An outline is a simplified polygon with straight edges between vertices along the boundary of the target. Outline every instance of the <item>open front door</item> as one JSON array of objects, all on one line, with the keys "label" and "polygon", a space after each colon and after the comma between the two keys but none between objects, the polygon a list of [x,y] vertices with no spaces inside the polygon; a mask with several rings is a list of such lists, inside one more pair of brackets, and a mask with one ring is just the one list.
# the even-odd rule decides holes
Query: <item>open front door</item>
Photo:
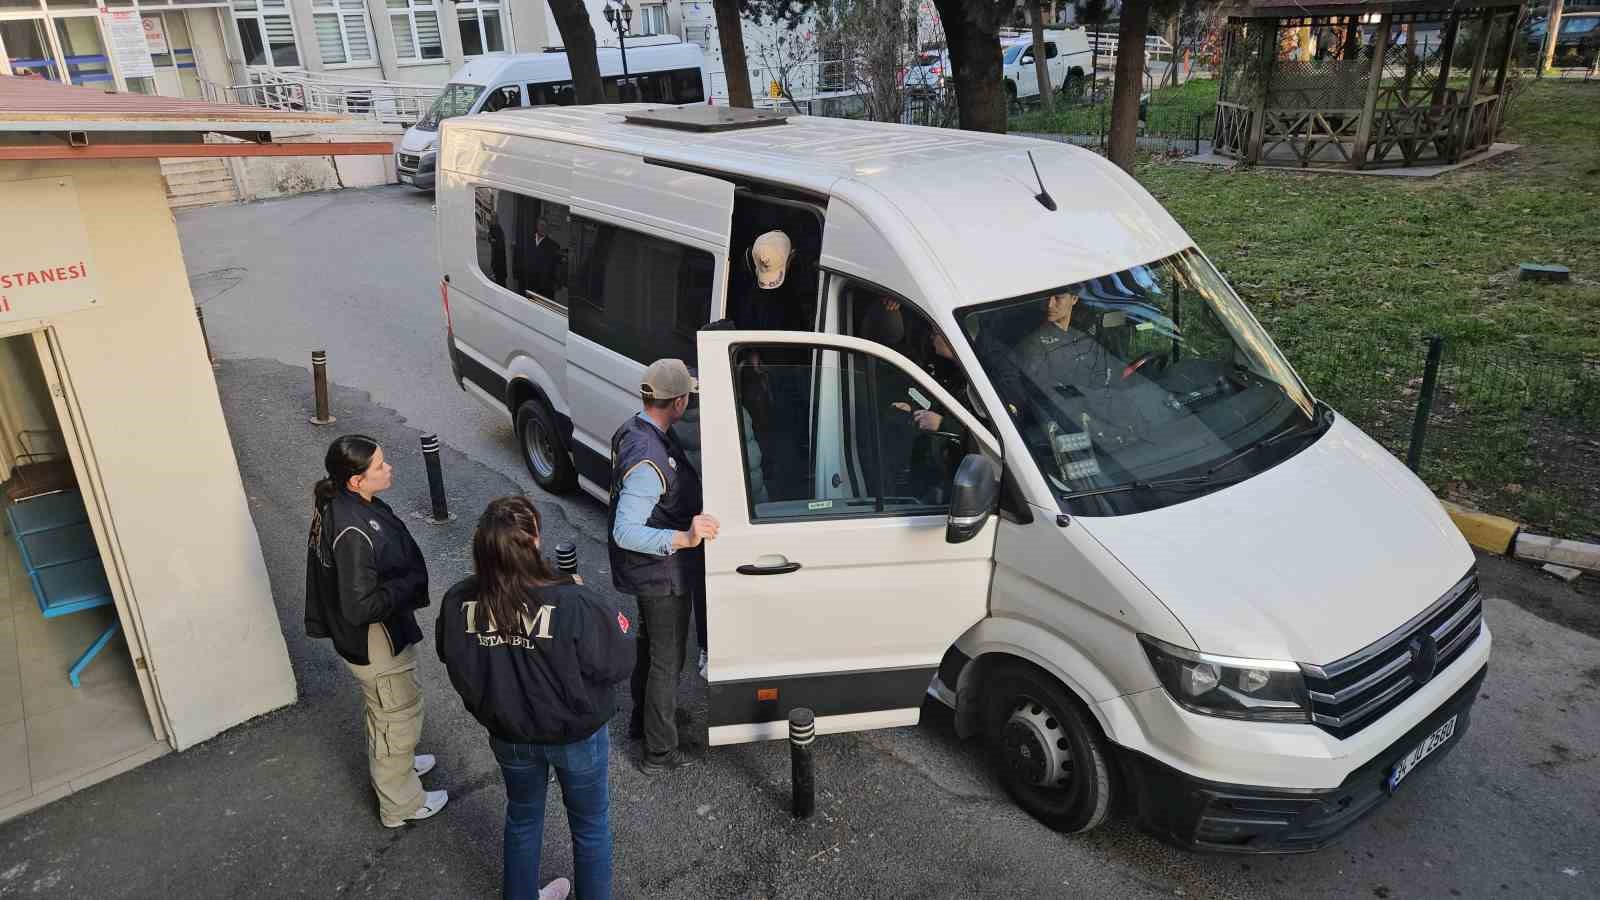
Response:
[{"label": "open front door", "polygon": [[[967,410],[908,360],[879,344],[853,337],[796,332],[712,331],[698,334],[705,510],[721,520],[720,536],[706,545],[710,700],[709,733],[713,745],[784,737],[791,708],[811,708],[822,733],[914,724],[941,657],[957,638],[986,614],[996,527],[992,520],[970,541],[948,544],[946,534],[952,476],[966,452],[984,453],[999,461],[999,444]],[[800,465],[773,466],[771,448],[788,443]],[[772,404],[773,396],[805,396],[805,403]],[[770,385],[786,381],[791,390],[773,391]]]}]

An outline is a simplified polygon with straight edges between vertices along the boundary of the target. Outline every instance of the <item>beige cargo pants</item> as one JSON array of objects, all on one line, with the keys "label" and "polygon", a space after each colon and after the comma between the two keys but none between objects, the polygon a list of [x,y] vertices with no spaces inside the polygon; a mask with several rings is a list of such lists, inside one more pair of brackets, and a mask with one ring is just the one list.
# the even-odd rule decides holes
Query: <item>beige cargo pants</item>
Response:
[{"label": "beige cargo pants", "polygon": [[408,816],[418,811],[424,803],[424,790],[413,769],[415,747],[419,739],[423,721],[422,697],[416,675],[417,661],[415,644],[395,655],[386,628],[376,623],[369,626],[368,639],[369,665],[363,666],[346,663],[361,685],[364,699],[364,718],[371,780],[379,802],[380,817],[385,825],[398,826]]}]

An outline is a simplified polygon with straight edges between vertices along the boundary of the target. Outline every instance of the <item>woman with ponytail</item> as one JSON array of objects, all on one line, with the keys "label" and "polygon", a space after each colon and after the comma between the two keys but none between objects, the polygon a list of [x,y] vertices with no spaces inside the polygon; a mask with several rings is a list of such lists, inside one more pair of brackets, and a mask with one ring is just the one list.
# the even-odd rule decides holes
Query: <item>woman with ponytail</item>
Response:
[{"label": "woman with ponytail", "polygon": [[416,676],[416,646],[423,638],[413,612],[429,605],[427,572],[421,552],[400,517],[376,495],[392,486],[392,470],[376,441],[361,435],[345,435],[332,442],[324,459],[327,476],[314,485],[314,508],[308,548],[305,624],[311,638],[329,638],[361,685],[370,773],[383,826],[393,828],[437,814],[448,801],[447,791],[425,791],[419,778],[434,767],[434,756],[414,754],[423,722],[422,699]]},{"label": "woman with ponytail", "polygon": [[629,677],[635,660],[634,627],[628,618],[570,577],[558,574],[541,555],[541,516],[526,496],[495,499],[483,513],[473,540],[474,575],[453,586],[443,599],[436,631],[437,649],[465,706],[488,732],[491,748],[502,770],[508,799],[503,844],[503,893],[508,900],[563,900],[573,884],[559,877],[540,890],[539,879],[548,771],[555,769],[572,834],[576,890],[578,900],[607,900],[612,885],[612,848],[608,799],[609,722],[613,715],[613,685]]}]

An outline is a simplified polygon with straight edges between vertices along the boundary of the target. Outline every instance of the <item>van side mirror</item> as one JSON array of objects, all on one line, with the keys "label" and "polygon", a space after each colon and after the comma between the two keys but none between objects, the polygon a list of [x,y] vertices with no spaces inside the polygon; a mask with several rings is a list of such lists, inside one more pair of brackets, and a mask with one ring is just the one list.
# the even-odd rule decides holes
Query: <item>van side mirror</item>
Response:
[{"label": "van side mirror", "polygon": [[948,514],[946,540],[950,543],[961,543],[971,539],[981,531],[996,508],[1001,488],[1001,472],[998,463],[983,454],[973,453],[964,457],[955,473],[952,486],[950,510]]}]

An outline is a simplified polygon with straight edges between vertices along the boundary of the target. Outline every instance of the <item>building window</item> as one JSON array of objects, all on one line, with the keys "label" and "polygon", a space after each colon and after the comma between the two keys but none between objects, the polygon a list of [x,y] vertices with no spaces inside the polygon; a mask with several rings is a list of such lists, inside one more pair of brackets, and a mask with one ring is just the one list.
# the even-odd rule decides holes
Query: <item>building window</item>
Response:
[{"label": "building window", "polygon": [[287,0],[232,0],[232,7],[238,30],[246,65],[260,67],[299,67],[301,63],[295,38],[294,27]]},{"label": "building window", "polygon": [[386,0],[398,58],[403,61],[439,60],[444,58],[444,53],[437,9],[434,0]]},{"label": "building window", "polygon": [[609,224],[572,216],[571,327],[575,334],[646,365],[661,358],[678,358],[694,366],[696,359],[696,330],[709,321],[716,265],[710,253]]},{"label": "building window", "polygon": [[506,50],[505,32],[499,0],[476,0],[476,2],[458,2],[457,13],[464,56],[470,57],[492,52],[500,52]]},{"label": "building window", "polygon": [[640,7],[640,27],[639,34],[644,35],[661,35],[668,34],[667,9],[665,4],[647,4]]},{"label": "building window", "polygon": [[341,65],[373,62],[373,41],[364,0],[313,0],[314,23],[321,61],[325,65]]},{"label": "building window", "polygon": [[565,309],[567,302],[567,248],[570,244],[569,210],[566,205],[493,188],[475,188],[476,238],[480,271],[487,279],[525,299],[543,301],[545,305]]}]

